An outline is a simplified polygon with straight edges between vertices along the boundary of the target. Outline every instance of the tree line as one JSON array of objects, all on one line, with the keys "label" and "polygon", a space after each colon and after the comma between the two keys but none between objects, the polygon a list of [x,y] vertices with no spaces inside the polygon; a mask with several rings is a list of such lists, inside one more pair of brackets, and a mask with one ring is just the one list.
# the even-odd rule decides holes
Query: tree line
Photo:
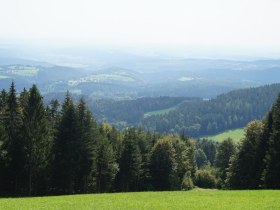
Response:
[{"label": "tree line", "polygon": [[[136,125],[143,117],[145,113],[158,110],[170,108],[175,106],[185,101],[195,101],[199,100],[198,98],[182,97],[173,97],[164,96],[160,97],[143,97],[131,100],[121,100],[107,99],[89,100],[88,105],[89,103],[89,109],[94,113],[96,118],[100,121],[106,121],[112,123],[116,125],[121,124],[121,122],[125,122],[126,126],[129,125]],[[124,128],[120,125],[119,126],[120,128]]]},{"label": "tree line", "polygon": [[9,90],[2,90],[0,96],[0,194],[4,196],[49,195],[81,193],[89,193],[127,191],[158,190],[172,190],[192,187],[196,169],[194,152],[195,148],[194,142],[185,136],[171,135],[162,135],[146,132],[136,128],[129,128],[123,131],[119,131],[107,124],[98,124],[82,98],[78,103],[74,103],[69,93],[66,94],[64,101],[61,106],[57,100],[52,100],[48,106],[43,105],[43,98],[35,84],[28,90],[24,90],[17,95],[14,83],[12,83]]},{"label": "tree line", "polygon": [[262,119],[272,106],[277,97],[277,96],[280,91],[280,84],[275,84],[271,85],[268,85],[255,88],[250,88],[232,91],[228,93],[219,95],[217,98],[206,101],[196,101],[183,104],[176,109],[165,114],[159,115],[155,115],[142,119],[139,125],[146,130],[155,130],[161,133],[186,133],[192,137],[196,137],[215,134],[230,129],[245,127],[248,122],[255,119]]},{"label": "tree line", "polygon": [[69,93],[66,94],[64,102],[60,105],[57,100],[53,100],[46,107],[43,103],[43,98],[35,85],[28,90],[24,89],[20,94],[16,93],[14,82],[12,82],[9,91],[2,90],[0,96],[0,196],[19,196],[52,195],[82,193],[121,192],[154,190],[188,190],[196,186],[204,188],[243,189],[280,188],[279,178],[280,142],[280,96],[266,118],[260,121],[252,121],[247,126],[244,138],[240,143],[236,144],[230,139],[218,143],[208,140],[193,140],[185,135],[171,134],[161,135],[154,132],[147,132],[137,128],[130,128],[120,131],[105,123],[97,123],[82,98],[78,103],[74,103]]},{"label": "tree line", "polygon": [[227,139],[218,144],[208,140],[203,139],[196,142],[197,148],[195,155],[198,169],[196,173],[196,185],[202,187],[211,188],[234,189],[280,189],[280,114],[280,95],[266,116],[261,120],[254,120],[248,123],[245,129],[245,134],[243,138],[239,143],[235,144],[231,139]]}]

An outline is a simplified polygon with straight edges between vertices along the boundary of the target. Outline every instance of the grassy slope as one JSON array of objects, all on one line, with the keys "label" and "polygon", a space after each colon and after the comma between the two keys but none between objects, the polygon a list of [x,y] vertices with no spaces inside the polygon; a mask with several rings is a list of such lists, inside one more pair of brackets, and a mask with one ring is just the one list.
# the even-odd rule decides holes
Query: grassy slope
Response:
[{"label": "grassy slope", "polygon": [[158,110],[150,112],[148,112],[144,114],[144,118],[147,117],[154,115],[160,115],[165,114],[171,111],[176,109],[178,107],[176,106],[173,107],[165,109]]},{"label": "grassy slope", "polygon": [[227,138],[229,137],[233,139],[234,142],[237,142],[241,140],[244,136],[244,128],[239,128],[241,129],[229,130],[224,132],[213,136],[209,136],[205,137],[207,139],[216,141],[221,142]]},{"label": "grassy slope", "polygon": [[19,65],[15,66],[7,66],[1,67],[0,72],[0,74],[3,74],[4,72],[4,75],[0,75],[0,77],[7,77],[15,75],[20,76],[26,77],[30,77],[34,76],[38,73],[40,69],[38,67],[30,66]]},{"label": "grassy slope", "polygon": [[203,190],[197,189],[192,191],[162,192],[148,192],[126,193],[104,194],[80,195],[67,196],[47,197],[24,198],[0,199],[0,209],[11,210],[45,210],[49,209],[56,210],[76,210],[80,209],[84,210],[99,209],[119,209],[123,210],[130,209],[189,209],[193,210],[198,209],[213,209],[217,210],[236,209],[280,209],[280,191],[258,190],[260,191],[230,191],[208,190]]}]

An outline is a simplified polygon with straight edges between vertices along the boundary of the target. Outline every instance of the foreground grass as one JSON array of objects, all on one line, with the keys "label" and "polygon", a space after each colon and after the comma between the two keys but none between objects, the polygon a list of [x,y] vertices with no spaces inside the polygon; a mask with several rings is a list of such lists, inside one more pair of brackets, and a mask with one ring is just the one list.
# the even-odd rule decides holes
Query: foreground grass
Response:
[{"label": "foreground grass", "polygon": [[213,140],[219,142],[221,142],[227,138],[232,138],[234,142],[239,142],[244,136],[244,128],[239,128],[241,129],[229,130],[224,132],[216,135],[205,137],[206,139]]},{"label": "foreground grass", "polygon": [[148,192],[126,193],[104,194],[79,195],[65,196],[38,197],[32,198],[4,198],[0,199],[0,209],[11,210],[78,210],[107,209],[119,209],[124,210],[129,209],[189,209],[193,210],[198,209],[212,209],[216,210],[235,209],[255,209],[280,209],[280,191],[265,190],[253,191],[232,191],[210,190],[201,190],[198,189],[190,191],[162,192]]}]

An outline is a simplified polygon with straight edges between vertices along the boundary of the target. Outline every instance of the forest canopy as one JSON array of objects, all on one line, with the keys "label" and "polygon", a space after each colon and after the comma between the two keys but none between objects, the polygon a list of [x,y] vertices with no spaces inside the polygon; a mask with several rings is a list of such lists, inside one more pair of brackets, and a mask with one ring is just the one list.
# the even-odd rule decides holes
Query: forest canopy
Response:
[{"label": "forest canopy", "polygon": [[52,100],[50,104],[45,105],[41,94],[36,85],[17,94],[15,84],[12,83],[9,90],[2,90],[0,96],[0,196],[47,195],[82,193],[118,192],[156,190],[188,190],[196,186],[204,188],[251,189],[258,189],[263,188],[280,189],[279,177],[280,141],[279,143],[280,118],[279,114],[280,96],[276,101],[271,110],[263,120],[250,122],[245,129],[245,135],[242,141],[236,145],[231,139],[227,139],[221,143],[216,143],[209,140],[192,140],[184,133],[180,135],[175,133],[162,135],[157,133],[144,131],[138,128],[130,128],[120,131],[106,123],[98,123],[82,98],[76,104],[68,92],[65,96],[64,102],[60,105],[56,99]]}]

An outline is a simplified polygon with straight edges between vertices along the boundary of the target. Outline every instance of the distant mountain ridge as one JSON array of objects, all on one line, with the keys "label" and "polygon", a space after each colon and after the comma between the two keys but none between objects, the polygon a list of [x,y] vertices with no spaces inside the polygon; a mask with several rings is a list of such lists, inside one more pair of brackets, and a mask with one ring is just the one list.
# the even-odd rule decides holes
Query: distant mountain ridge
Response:
[{"label": "distant mountain ridge", "polygon": [[[280,82],[280,60],[259,60],[251,61],[229,60],[193,59],[166,59],[138,56],[128,56],[126,63],[122,53],[110,61],[110,56],[116,56],[116,54],[105,53],[104,56],[98,56],[94,57],[97,64],[78,68],[55,65],[49,63],[12,57],[5,58],[0,56],[0,88],[8,88],[12,79],[16,82],[18,89],[29,86],[33,83],[37,84],[41,91],[45,94],[64,92],[68,90],[73,93],[82,95],[86,95],[94,99],[108,98],[121,99],[134,99],[144,97],[158,97],[162,96],[179,97],[190,97],[213,98],[220,94],[233,90],[242,88],[253,87]],[[17,65],[19,71],[17,73],[9,71],[6,69]],[[31,73],[30,67],[36,68],[36,73]],[[89,55],[85,60],[91,60]],[[72,56],[74,61],[76,56]],[[81,56],[78,59],[83,60]]]}]

